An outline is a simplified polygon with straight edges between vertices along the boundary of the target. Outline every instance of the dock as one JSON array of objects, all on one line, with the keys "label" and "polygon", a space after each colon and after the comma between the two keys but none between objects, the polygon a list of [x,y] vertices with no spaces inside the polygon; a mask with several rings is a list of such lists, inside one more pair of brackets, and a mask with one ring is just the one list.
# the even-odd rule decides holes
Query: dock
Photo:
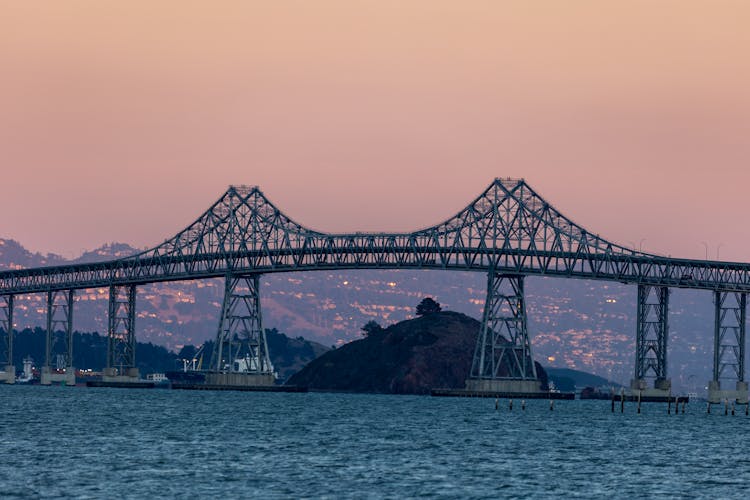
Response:
[{"label": "dock", "polygon": [[477,391],[462,389],[436,388],[431,390],[431,395],[437,397],[458,397],[477,398],[532,399],[569,400],[575,399],[575,393],[571,392],[523,392],[525,393],[516,392]]},{"label": "dock", "polygon": [[186,383],[172,383],[170,388],[178,390],[197,390],[220,391],[235,391],[258,392],[272,392],[295,393],[304,393],[308,392],[308,387],[277,385],[236,385],[214,384]]},{"label": "dock", "polygon": [[150,381],[113,381],[91,380],[86,382],[86,387],[94,387],[99,388],[103,387],[114,388],[141,389],[152,389],[155,387],[155,383]]}]

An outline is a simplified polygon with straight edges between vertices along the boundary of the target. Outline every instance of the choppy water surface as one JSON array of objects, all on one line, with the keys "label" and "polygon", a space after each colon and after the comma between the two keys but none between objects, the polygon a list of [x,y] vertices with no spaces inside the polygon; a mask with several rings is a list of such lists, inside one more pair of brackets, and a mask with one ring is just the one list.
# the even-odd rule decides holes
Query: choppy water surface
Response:
[{"label": "choppy water surface", "polygon": [[631,403],[623,414],[612,414],[607,401],[560,401],[551,413],[546,401],[530,401],[523,413],[517,401],[511,413],[504,401],[497,412],[493,400],[345,394],[286,394],[5,386],[0,389],[0,498],[28,497],[137,498],[160,497],[247,497],[270,498],[332,497],[579,497],[745,497],[750,478],[747,437],[750,420],[743,412],[725,417],[722,410],[707,416],[703,404],[689,404],[686,415],[666,415],[666,404],[647,404],[639,416]]}]

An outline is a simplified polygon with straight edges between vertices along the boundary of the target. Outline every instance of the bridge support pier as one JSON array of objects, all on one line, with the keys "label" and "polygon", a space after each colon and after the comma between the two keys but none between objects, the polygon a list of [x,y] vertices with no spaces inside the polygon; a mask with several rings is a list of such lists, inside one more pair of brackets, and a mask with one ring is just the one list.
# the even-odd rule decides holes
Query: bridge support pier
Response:
[{"label": "bridge support pier", "polygon": [[503,275],[490,270],[488,277],[487,294],[482,321],[478,337],[469,378],[466,382],[466,391],[506,393],[528,393],[541,392],[541,385],[532,356],[531,344],[528,336],[524,289],[524,276]]},{"label": "bridge support pier", "polygon": [[238,275],[228,274],[225,279],[225,291],[217,337],[211,359],[211,372],[206,377],[206,383],[212,385],[237,386],[265,386],[274,385],[275,379],[262,322],[260,295],[260,275]]},{"label": "bridge support pier", "polygon": [[46,338],[45,361],[41,371],[40,384],[45,385],[51,385],[54,381],[68,385],[75,385],[75,369],[73,365],[73,314],[74,294],[73,290],[61,291],[47,291],[47,325]]},{"label": "bridge support pier", "polygon": [[[714,329],[714,343],[713,376],[708,385],[708,404],[717,404],[726,400],[743,404],[748,404],[748,384],[745,380],[746,310],[747,297],[745,293],[716,291],[714,295],[715,314]],[[722,379],[728,387],[722,387]],[[733,380],[734,384],[733,390],[731,386]]]},{"label": "bridge support pier", "polygon": [[127,285],[125,286],[110,286],[109,297],[108,340],[107,363],[102,380],[106,383],[127,383],[138,382],[140,378],[135,362],[136,337],[135,332],[136,296],[136,285]]},{"label": "bridge support pier", "polygon": [[[669,288],[649,285],[638,285],[637,322],[635,376],[631,383],[631,392],[647,397],[656,396],[668,396],[671,392],[671,380],[667,378],[667,344],[669,328],[668,322],[669,304]],[[655,377],[653,389],[648,387],[646,380],[651,377]]]},{"label": "bridge support pier", "polygon": [[0,376],[0,383],[12,384],[15,383],[15,366],[13,362],[13,319],[14,295],[4,295],[0,297],[0,327],[3,331],[5,337],[0,345]]}]

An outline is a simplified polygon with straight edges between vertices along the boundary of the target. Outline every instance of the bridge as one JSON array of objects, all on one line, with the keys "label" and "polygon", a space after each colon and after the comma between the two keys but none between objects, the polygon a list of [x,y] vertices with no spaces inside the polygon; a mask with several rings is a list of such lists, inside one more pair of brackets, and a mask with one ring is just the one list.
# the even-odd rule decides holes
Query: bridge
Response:
[{"label": "bridge", "polygon": [[[638,286],[635,366],[631,389],[659,394],[670,392],[667,364],[669,294],[670,288],[687,288],[711,291],[715,305],[713,375],[709,384],[711,401],[726,397],[746,403],[745,360],[746,300],[750,287],[750,264],[666,257],[638,251],[611,242],[571,221],[521,179],[496,179],[464,209],[441,224],[408,233],[361,233],[331,234],[308,229],[282,213],[257,187],[233,186],[200,217],[174,237],[153,248],[129,257],[105,262],[0,271],[0,327],[5,334],[0,359],[8,382],[13,381],[12,338],[14,295],[44,292],[47,296],[47,348],[42,383],[71,377],[74,292],[79,289],[109,287],[108,355],[105,376],[113,380],[139,376],[135,364],[135,287],[149,283],[224,277],[225,292],[210,370],[220,381],[236,380],[249,371],[261,384],[273,379],[262,323],[259,276],[265,273],[334,269],[433,269],[487,272],[487,296],[467,389],[484,391],[529,392],[539,387],[527,325],[524,288],[525,276],[550,276],[619,282]],[[64,370],[52,370],[52,347],[63,341]],[[241,370],[235,360],[250,360]]]}]

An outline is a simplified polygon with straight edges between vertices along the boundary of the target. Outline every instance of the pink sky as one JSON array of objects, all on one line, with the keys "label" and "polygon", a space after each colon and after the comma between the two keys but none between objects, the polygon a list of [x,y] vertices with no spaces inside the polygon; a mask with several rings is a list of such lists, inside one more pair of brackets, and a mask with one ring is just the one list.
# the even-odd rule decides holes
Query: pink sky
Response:
[{"label": "pink sky", "polygon": [[566,215],[606,238],[659,253],[702,259],[707,241],[713,258],[720,242],[722,259],[750,261],[750,201],[750,3],[743,1],[547,1],[421,1],[114,2],[70,1],[0,2],[0,237],[14,238],[34,250],[72,256],[111,240],[151,247],[186,226],[231,184],[257,184],[284,212],[312,228],[329,231],[410,230],[437,223],[456,212],[498,176],[523,177]]}]

